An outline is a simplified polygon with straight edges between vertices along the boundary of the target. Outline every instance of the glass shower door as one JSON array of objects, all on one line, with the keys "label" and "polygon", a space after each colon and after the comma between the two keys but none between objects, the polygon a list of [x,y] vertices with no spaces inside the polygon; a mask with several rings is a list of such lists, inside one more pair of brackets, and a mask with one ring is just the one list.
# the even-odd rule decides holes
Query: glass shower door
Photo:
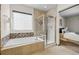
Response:
[{"label": "glass shower door", "polygon": [[47,30],[47,44],[55,43],[55,19],[53,18],[48,17]]}]

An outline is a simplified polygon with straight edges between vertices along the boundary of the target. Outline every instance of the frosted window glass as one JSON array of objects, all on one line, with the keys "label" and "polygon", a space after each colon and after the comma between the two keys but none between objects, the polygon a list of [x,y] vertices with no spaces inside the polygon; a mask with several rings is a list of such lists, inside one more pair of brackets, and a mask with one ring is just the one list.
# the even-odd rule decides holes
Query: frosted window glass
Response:
[{"label": "frosted window glass", "polygon": [[33,30],[32,27],[32,15],[25,14],[14,12],[13,13],[13,29],[16,30],[27,30],[32,31]]}]

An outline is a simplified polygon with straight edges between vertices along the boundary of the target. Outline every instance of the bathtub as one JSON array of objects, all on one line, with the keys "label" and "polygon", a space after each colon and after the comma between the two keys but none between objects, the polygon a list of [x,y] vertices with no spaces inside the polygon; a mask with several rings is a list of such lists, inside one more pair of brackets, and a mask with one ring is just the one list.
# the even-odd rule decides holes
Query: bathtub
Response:
[{"label": "bathtub", "polygon": [[44,40],[40,38],[34,37],[27,37],[23,38],[19,38],[11,39],[5,44],[4,44],[2,49],[0,50],[2,50],[1,54],[7,54],[11,55],[11,54],[15,55],[18,54],[16,55],[23,54],[31,54],[32,52],[41,51],[39,50],[44,50]]}]

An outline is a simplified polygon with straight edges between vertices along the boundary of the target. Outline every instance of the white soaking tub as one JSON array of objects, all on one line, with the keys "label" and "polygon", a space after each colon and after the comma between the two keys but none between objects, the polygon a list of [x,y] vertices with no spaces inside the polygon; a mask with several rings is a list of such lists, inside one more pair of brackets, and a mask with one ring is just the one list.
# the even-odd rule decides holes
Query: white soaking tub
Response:
[{"label": "white soaking tub", "polygon": [[[45,49],[44,48],[44,40],[40,38],[34,37],[27,37],[23,38],[20,38],[10,39],[7,43],[3,45],[2,52],[2,54],[10,54],[8,55],[12,54],[15,55],[13,54],[18,54],[16,55],[21,54],[28,54],[35,51],[35,50],[37,51]],[[28,53],[23,51],[23,49],[26,50],[30,49],[29,50],[29,52]],[[12,52],[14,51],[18,52],[16,53]],[[32,49],[36,49],[34,50]],[[30,47],[27,47],[28,46]],[[19,50],[20,50],[20,51],[19,52]]]}]

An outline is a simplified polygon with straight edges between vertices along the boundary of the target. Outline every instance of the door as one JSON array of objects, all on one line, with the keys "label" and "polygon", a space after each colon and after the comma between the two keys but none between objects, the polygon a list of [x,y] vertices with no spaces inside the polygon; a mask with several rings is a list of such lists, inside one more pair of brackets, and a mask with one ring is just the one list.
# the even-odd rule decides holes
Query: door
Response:
[{"label": "door", "polygon": [[47,44],[55,43],[55,19],[53,18],[48,18],[47,29],[48,29],[47,34]]}]

